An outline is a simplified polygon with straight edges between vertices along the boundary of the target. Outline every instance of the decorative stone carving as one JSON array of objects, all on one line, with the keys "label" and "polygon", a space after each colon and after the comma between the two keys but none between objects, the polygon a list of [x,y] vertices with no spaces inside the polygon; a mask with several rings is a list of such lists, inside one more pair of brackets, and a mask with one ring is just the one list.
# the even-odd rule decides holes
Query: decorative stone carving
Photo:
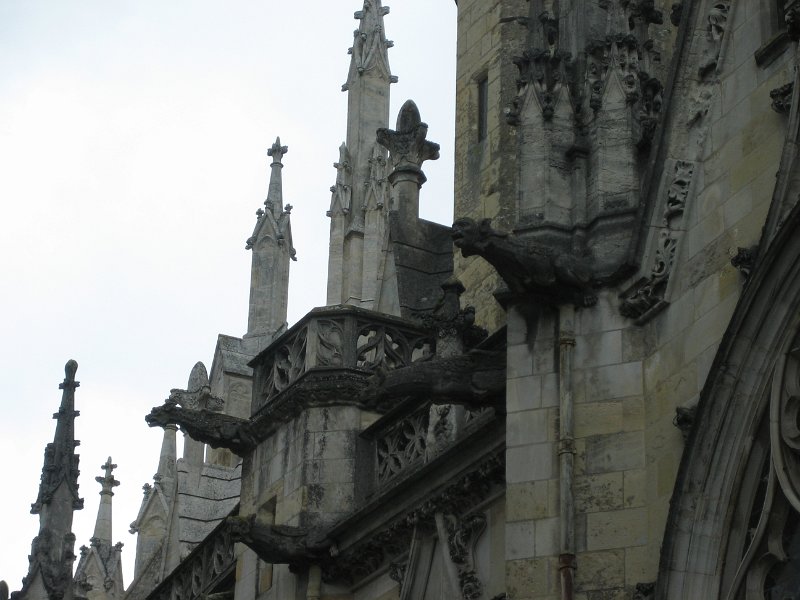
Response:
[{"label": "decorative stone carving", "polygon": [[556,50],[552,52],[548,49],[532,49],[513,59],[514,64],[518,67],[520,75],[517,81],[518,94],[511,107],[506,112],[506,119],[511,125],[519,125],[519,111],[523,100],[529,88],[533,89],[538,99],[545,120],[550,121],[554,114],[554,108],[555,102],[562,88],[566,87],[572,67],[571,54]]},{"label": "decorative stone carving", "polygon": [[209,384],[208,377],[205,367],[202,362],[198,362],[194,366],[190,375],[189,383],[186,390],[178,389],[171,389],[168,403],[180,405],[182,407],[191,410],[196,410],[205,409],[215,411],[223,410],[224,404],[224,400],[213,395]]},{"label": "decorative stone carving", "polygon": [[694,170],[693,162],[677,161],[675,165],[675,173],[667,190],[662,216],[663,229],[660,234],[649,276],[640,280],[623,294],[623,300],[620,306],[620,314],[636,320],[636,324],[643,324],[667,305],[664,297],[673,266],[680,235],[680,227]]},{"label": "decorative stone carving", "polygon": [[794,86],[794,82],[791,82],[770,91],[770,97],[772,101],[771,105],[773,109],[780,114],[788,114],[791,107],[791,102]]},{"label": "decorative stone carving", "polygon": [[633,600],[652,600],[655,596],[655,582],[650,582],[646,583],[636,583],[634,590]]},{"label": "decorative stone carving", "polygon": [[589,258],[558,252],[551,248],[524,242],[512,234],[501,233],[491,229],[491,219],[484,219],[479,223],[469,218],[460,218],[454,223],[452,238],[464,257],[479,255],[492,265],[514,295],[532,295],[549,304],[573,303],[577,306],[592,306],[598,298],[592,290],[593,281]]},{"label": "decorative stone carving", "polygon": [[347,214],[351,211],[352,193],[352,167],[348,150],[346,145],[343,141],[339,149],[339,160],[332,164],[337,171],[336,182],[330,189],[332,194],[331,203],[331,207],[328,213],[328,217],[340,210],[343,214]]},{"label": "decorative stone carving", "polygon": [[670,21],[676,28],[680,23],[681,18],[683,10],[683,2],[672,3],[670,14]]},{"label": "decorative stone carving", "polygon": [[[385,38],[382,18],[390,12],[390,8],[381,6],[380,0],[364,0],[363,9],[354,13],[354,18],[361,21],[358,29],[354,31],[354,39],[353,46],[347,50],[352,57],[352,65],[359,77],[368,71],[377,70],[381,76],[388,78],[393,84],[398,78],[390,74],[388,59],[388,49],[393,47],[393,42]],[[342,91],[348,91],[350,80],[342,86]]]},{"label": "decorative stone carving", "polygon": [[448,543],[450,557],[457,569],[462,598],[466,600],[477,600],[482,596],[483,588],[475,570],[473,554],[474,543],[486,528],[486,516],[482,513],[476,513],[460,519],[451,516],[448,525]]},{"label": "decorative stone carving", "polygon": [[735,256],[731,257],[731,263],[742,275],[746,279],[748,279],[755,264],[758,253],[758,246],[756,245],[747,248],[739,247]]},{"label": "decorative stone carving", "polygon": [[[40,573],[49,600],[61,600],[65,597],[72,582],[72,565],[76,558],[74,551],[75,535],[69,532],[61,538],[48,528],[42,528],[32,542],[32,550],[29,559],[30,566],[28,574],[22,581],[22,590],[11,593],[11,600],[24,600],[28,589],[32,583],[36,573]],[[55,554],[61,555],[56,559]]]},{"label": "decorative stone carving", "polygon": [[710,44],[706,51],[704,60],[699,67],[698,73],[701,79],[715,71],[718,63],[722,39],[726,30],[728,13],[730,5],[726,2],[716,2],[711,8],[707,17],[707,36]]},{"label": "decorative stone carving", "polygon": [[233,573],[236,558],[233,541],[229,530],[224,522],[208,535],[192,553],[188,560],[183,560],[158,586],[148,597],[152,600],[190,600],[194,598],[212,598],[210,592],[226,577]]},{"label": "decorative stone carving", "polygon": [[149,426],[154,427],[158,426],[177,425],[193,439],[208,444],[213,448],[228,448],[240,456],[244,456],[257,445],[257,441],[252,432],[250,421],[207,410],[194,410],[180,407],[176,402],[168,401],[160,407],[154,407],[145,419]]},{"label": "decorative stone carving", "polygon": [[322,560],[332,543],[325,536],[314,530],[305,528],[267,524],[258,520],[254,514],[248,517],[231,516],[224,521],[229,530],[232,541],[243,543],[253,550],[264,562],[275,564],[287,564],[297,567]]},{"label": "decorative stone carving", "polygon": [[429,413],[427,406],[424,408],[401,420],[376,440],[377,468],[377,478],[379,486],[384,484],[410,467],[422,462],[426,456]]},{"label": "decorative stone carving", "polygon": [[369,178],[364,184],[367,189],[365,199],[365,208],[370,209],[381,210],[385,207],[389,197],[388,190],[387,167],[387,160],[382,151],[380,146],[376,144],[373,150],[372,157],[368,159],[370,170]]},{"label": "decorative stone carving", "polygon": [[586,48],[587,64],[587,79],[589,84],[590,94],[589,105],[596,112],[602,108],[602,100],[609,71],[613,69],[617,72],[624,91],[627,103],[632,105],[640,99],[639,74],[639,63],[640,45],[638,39],[632,34],[617,34],[608,36],[603,40],[596,40],[589,43]]},{"label": "decorative stone carving", "polygon": [[784,18],[787,26],[787,32],[791,41],[796,41],[800,40],[800,6],[795,5],[786,10]]},{"label": "decorative stone carving", "polygon": [[418,108],[412,100],[408,100],[402,106],[398,116],[396,130],[381,128],[376,131],[378,143],[389,150],[393,172],[404,170],[419,171],[422,164],[425,160],[435,160],[439,158],[439,145],[426,139],[428,129],[428,125],[422,122]]},{"label": "decorative stone carving", "polygon": [[434,530],[434,514],[439,513],[450,515],[469,514],[476,506],[490,495],[495,486],[504,482],[505,464],[503,451],[489,456],[475,464],[472,469],[447,485],[443,490],[439,488],[412,509],[386,522],[383,528],[369,539],[330,559],[323,567],[323,580],[327,582],[352,582],[369,575],[384,563],[386,556],[398,555],[409,547],[415,526]]},{"label": "decorative stone carving", "polygon": [[475,317],[475,311],[474,307],[461,308],[460,297],[465,290],[463,285],[456,277],[451,277],[441,286],[443,294],[431,313],[420,314],[419,320],[426,327],[435,331],[437,336],[437,356],[441,357],[449,355],[461,354],[466,349],[474,346],[487,337],[488,333],[485,329],[474,325]]},{"label": "decorative stone carving", "polygon": [[676,407],[676,414],[673,419],[673,423],[681,432],[685,444],[688,440],[694,423],[697,407],[698,406],[694,405],[693,406],[683,407]]},{"label": "decorative stone carving", "polygon": [[390,564],[389,571],[389,577],[401,586],[402,586],[406,571],[408,566],[407,562],[394,562]]},{"label": "decorative stone carving", "polygon": [[702,56],[698,70],[699,81],[695,82],[690,93],[691,98],[687,122],[688,126],[693,126],[707,114],[713,95],[713,87],[717,78],[716,73],[722,47],[722,39],[726,30],[727,20],[730,4],[725,1],[718,1],[712,6],[707,17],[706,38],[705,47],[702,51]]},{"label": "decorative stone carving", "polygon": [[650,150],[655,131],[660,118],[660,115],[663,102],[663,86],[659,80],[642,73],[640,73],[640,78],[645,77],[641,84],[642,92],[642,97],[638,114],[638,119],[641,130],[640,137],[637,143],[637,148],[642,152],[646,152]]}]

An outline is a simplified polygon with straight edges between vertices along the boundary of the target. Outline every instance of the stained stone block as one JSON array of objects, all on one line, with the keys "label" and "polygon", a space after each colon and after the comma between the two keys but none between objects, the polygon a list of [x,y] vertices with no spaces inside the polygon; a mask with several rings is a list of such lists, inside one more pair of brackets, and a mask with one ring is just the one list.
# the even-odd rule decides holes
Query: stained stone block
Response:
[{"label": "stained stone block", "polygon": [[645,470],[633,470],[623,472],[623,499],[624,507],[628,508],[645,506],[647,499],[647,479]]},{"label": "stained stone block", "polygon": [[559,552],[559,539],[560,533],[558,516],[552,518],[540,519],[535,522],[535,548],[537,557],[552,555],[557,555]]},{"label": "stained stone block", "polygon": [[553,443],[540,443],[506,449],[506,478],[508,483],[545,480],[553,477],[555,470],[554,464],[555,458]]},{"label": "stained stone block", "polygon": [[540,519],[552,515],[548,509],[549,498],[548,493],[549,481],[536,481],[513,484],[509,484],[506,489],[506,518],[508,522]]},{"label": "stained stone block", "polygon": [[587,396],[586,401],[588,402],[641,395],[643,391],[642,382],[642,362],[625,363],[596,368],[587,370],[586,377]]},{"label": "stained stone block", "polygon": [[509,415],[507,419],[507,433],[506,442],[508,447],[544,442],[548,440],[550,427],[549,424],[549,409],[538,409],[519,412]]},{"label": "stained stone block", "polygon": [[586,439],[586,470],[588,474],[596,474],[645,468],[644,443],[643,432],[618,433],[616,434],[598,435]]},{"label": "stained stone block", "polygon": [[537,555],[535,544],[535,525],[534,521],[521,521],[515,522],[507,523],[505,529],[505,554],[507,560],[515,560],[523,558],[531,558]]},{"label": "stained stone block", "polygon": [[574,494],[577,512],[594,512],[623,509],[623,473],[617,472],[608,474],[579,477],[574,480]]},{"label": "stained stone block", "polygon": [[593,435],[615,433],[623,430],[623,405],[621,401],[614,401],[610,402],[585,403],[575,407],[575,437],[587,437]]},{"label": "stained stone block", "polygon": [[315,434],[314,439],[314,457],[326,459],[344,459],[353,458],[355,454],[355,432],[349,431],[334,431],[332,432],[323,432]]},{"label": "stained stone block", "polygon": [[574,359],[575,365],[581,368],[587,368],[618,363],[622,361],[622,331],[617,330],[581,336],[576,342]]},{"label": "stained stone block", "polygon": [[647,508],[633,508],[614,511],[591,513],[587,514],[587,547],[588,551],[638,546],[646,544],[648,540],[647,529]]},{"label": "stained stone block", "polygon": [[576,571],[576,590],[582,592],[620,587],[624,584],[624,560],[625,554],[624,550],[608,550],[604,551],[580,553],[577,557],[579,567]]},{"label": "stained stone block", "polygon": [[526,376],[507,380],[506,388],[506,407],[507,413],[515,413],[521,411],[527,411],[540,408],[542,401],[542,377],[538,376]]},{"label": "stained stone block", "polygon": [[515,599],[536,598],[537,600],[547,598],[548,595],[556,596],[558,589],[558,577],[557,558],[553,557],[516,560],[506,561],[506,579],[507,591],[510,597]]},{"label": "stained stone block", "polygon": [[522,345],[509,346],[507,353],[507,377],[510,379],[529,376],[533,374],[533,357],[528,346]]},{"label": "stained stone block", "polygon": [[625,550],[625,581],[627,585],[631,586],[641,582],[655,581],[657,577],[659,552],[657,546],[651,545],[643,547],[631,548]]}]

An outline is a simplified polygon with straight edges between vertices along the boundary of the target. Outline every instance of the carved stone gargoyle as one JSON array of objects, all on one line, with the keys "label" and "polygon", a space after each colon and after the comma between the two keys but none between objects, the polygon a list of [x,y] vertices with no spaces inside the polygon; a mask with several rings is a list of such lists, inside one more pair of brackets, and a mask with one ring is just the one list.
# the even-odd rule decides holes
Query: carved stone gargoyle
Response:
[{"label": "carved stone gargoyle", "polygon": [[382,405],[389,400],[423,394],[434,404],[453,404],[462,405],[472,409],[490,406],[495,407],[503,404],[506,379],[506,352],[496,351],[473,350],[468,353],[416,363],[406,367],[389,371],[377,370],[367,381],[367,386],[361,393],[366,402]]},{"label": "carved stone gargoyle", "polygon": [[484,219],[479,223],[470,218],[459,218],[452,226],[452,238],[464,257],[479,255],[492,265],[506,284],[513,295],[532,295],[549,304],[571,303],[585,307],[594,305],[598,298],[592,289],[593,282],[589,259],[566,253],[560,253],[551,248],[523,241],[513,234],[501,233],[491,229],[491,219]]},{"label": "carved stone gargoyle", "polygon": [[213,448],[226,448],[231,450],[239,456],[244,456],[257,445],[257,440],[251,431],[251,421],[207,410],[194,410],[180,407],[176,402],[168,400],[165,404],[159,407],[154,407],[145,419],[149,426],[153,427],[173,424],[177,425],[192,438],[198,441],[209,444]]},{"label": "carved stone gargoyle", "polygon": [[226,518],[225,524],[229,529],[233,541],[243,543],[255,552],[261,560],[273,564],[287,564],[291,567],[299,567],[324,560],[326,556],[330,557],[329,550],[333,543],[317,530],[281,525],[274,525],[261,522],[255,515],[245,517],[234,516]]}]

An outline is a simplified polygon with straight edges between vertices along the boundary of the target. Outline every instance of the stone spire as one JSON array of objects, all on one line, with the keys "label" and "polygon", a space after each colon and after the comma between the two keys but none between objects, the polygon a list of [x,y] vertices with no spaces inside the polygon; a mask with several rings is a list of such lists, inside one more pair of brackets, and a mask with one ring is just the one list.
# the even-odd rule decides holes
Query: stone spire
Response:
[{"label": "stone spire", "polygon": [[100,467],[104,470],[104,476],[94,478],[102,487],[100,493],[101,498],[96,521],[94,532],[92,539],[92,543],[112,545],[112,506],[113,488],[119,485],[119,481],[115,479],[112,472],[118,465],[112,463],[112,458],[109,456],[106,463]]},{"label": "stone spire", "polygon": [[[75,452],[75,448],[81,443],[74,438],[74,420],[80,413],[74,409],[75,390],[80,384],[75,379],[78,362],[71,360],[65,364],[65,380],[58,386],[62,391],[62,401],[58,412],[53,415],[57,422],[54,441],[46,447],[39,491],[36,502],[32,505],[31,514],[41,514],[41,520],[48,521],[47,526],[52,527],[57,524],[49,521],[51,514],[60,515],[70,512],[68,531],[72,524],[71,512],[83,508],[83,500],[78,495],[79,456]],[[63,501],[68,497],[71,505],[68,510],[64,510],[67,506],[50,509],[54,502]],[[56,499],[56,492],[63,486],[66,490],[65,498]]]},{"label": "stone spire", "polygon": [[270,339],[286,326],[288,297],[289,264],[291,260],[296,260],[291,233],[290,216],[292,205],[283,205],[282,180],[283,156],[288,153],[288,147],[282,145],[279,136],[267,153],[272,159],[270,179],[267,199],[264,203],[266,210],[259,209],[256,213],[257,221],[253,234],[247,241],[246,248],[252,250],[251,282],[247,337],[266,336]]},{"label": "stone spire", "polygon": [[74,595],[76,599],[97,600],[115,600],[122,597],[124,590],[122,578],[121,557],[122,543],[112,544],[112,506],[113,488],[119,485],[112,472],[117,467],[109,456],[105,464],[101,465],[105,475],[94,478],[101,485],[100,502],[94,531],[89,547],[83,545],[80,550],[80,557],[74,579]]},{"label": "stone spire", "polygon": [[[376,155],[376,130],[387,126],[389,117],[390,84],[398,80],[391,73],[388,60],[388,50],[394,44],[385,38],[383,17],[390,12],[388,7],[383,7],[380,0],[365,0],[362,9],[354,14],[360,25],[355,31],[353,45],[348,51],[351,57],[347,81],[341,88],[348,93],[347,137],[339,152],[341,158],[333,165],[337,170],[336,184],[332,188],[331,206],[328,215],[331,219],[328,289],[328,304],[350,303],[371,308],[375,297],[375,273],[381,258],[373,250],[382,246],[385,228],[381,225],[385,218],[384,201],[371,199],[374,164],[385,158],[385,150],[378,146]],[[379,218],[368,213],[376,211]]]},{"label": "stone spire", "polygon": [[78,495],[79,456],[74,452],[79,443],[74,436],[74,418],[80,414],[74,408],[75,390],[80,384],[75,379],[77,361],[69,360],[65,366],[65,379],[59,387],[63,392],[59,411],[52,416],[57,422],[54,440],[46,448],[38,496],[30,511],[34,514],[39,514],[40,526],[39,533],[33,541],[28,574],[23,580],[22,590],[13,594],[14,600],[60,600],[72,597],[72,565],[75,559],[74,550],[75,537],[72,533],[73,511],[83,508],[83,501]]}]

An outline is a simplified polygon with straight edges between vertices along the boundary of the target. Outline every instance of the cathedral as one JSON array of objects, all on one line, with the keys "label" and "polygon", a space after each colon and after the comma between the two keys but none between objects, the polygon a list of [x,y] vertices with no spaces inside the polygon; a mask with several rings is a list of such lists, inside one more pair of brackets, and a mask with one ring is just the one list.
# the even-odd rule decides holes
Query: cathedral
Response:
[{"label": "cathedral", "polygon": [[[31,510],[41,518],[28,573],[17,592],[0,582],[0,600],[800,600],[800,84],[797,79],[800,0],[563,0],[458,0],[454,224],[438,224],[419,218],[426,164],[440,154],[413,99],[390,116],[390,10],[379,0],[362,0],[349,53],[347,135],[332,157],[327,301],[290,326],[287,321],[288,278],[295,253],[282,180],[289,148],[278,138],[271,147],[269,193],[247,244],[252,263],[247,332],[241,337],[219,335],[210,368],[197,362],[183,388],[143,418],[164,432],[159,461],[130,529],[137,534],[133,580],[123,585],[120,545],[111,539],[114,466],[110,456],[97,479],[101,497],[94,535],[75,555],[72,512],[80,507],[75,431],[77,363],[67,362],[54,440],[46,449],[40,490]],[[179,457],[177,431],[187,436]]]}]

